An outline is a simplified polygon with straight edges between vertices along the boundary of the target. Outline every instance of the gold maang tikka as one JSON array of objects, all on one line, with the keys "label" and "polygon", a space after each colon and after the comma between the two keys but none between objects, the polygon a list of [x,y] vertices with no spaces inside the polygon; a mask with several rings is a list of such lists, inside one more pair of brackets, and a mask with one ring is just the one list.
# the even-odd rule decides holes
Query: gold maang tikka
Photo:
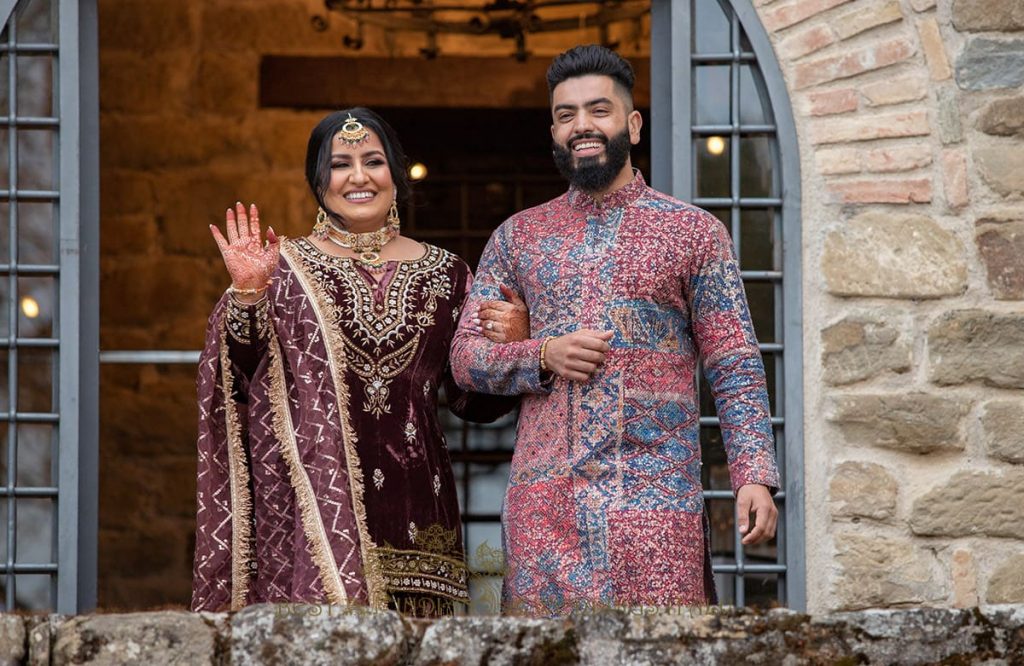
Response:
[{"label": "gold maang tikka", "polygon": [[367,140],[369,136],[369,132],[360,121],[355,118],[349,113],[344,124],[342,125],[341,130],[336,133],[335,138],[339,139],[350,146],[354,147],[362,143]]}]

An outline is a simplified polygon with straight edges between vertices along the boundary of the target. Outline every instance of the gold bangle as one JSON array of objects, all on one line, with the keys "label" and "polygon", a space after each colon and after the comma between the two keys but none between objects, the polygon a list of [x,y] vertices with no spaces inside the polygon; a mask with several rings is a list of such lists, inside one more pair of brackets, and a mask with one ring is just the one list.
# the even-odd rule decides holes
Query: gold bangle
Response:
[{"label": "gold bangle", "polygon": [[258,288],[238,288],[233,285],[234,284],[230,285],[229,290],[232,294],[251,295],[255,295],[260,293],[266,290],[270,284],[268,280],[268,282],[265,286]]},{"label": "gold bangle", "polygon": [[548,343],[551,339],[551,337],[546,337],[543,341],[541,345],[539,354],[540,358],[540,368],[541,372],[547,372],[548,368],[546,362],[546,348]]}]

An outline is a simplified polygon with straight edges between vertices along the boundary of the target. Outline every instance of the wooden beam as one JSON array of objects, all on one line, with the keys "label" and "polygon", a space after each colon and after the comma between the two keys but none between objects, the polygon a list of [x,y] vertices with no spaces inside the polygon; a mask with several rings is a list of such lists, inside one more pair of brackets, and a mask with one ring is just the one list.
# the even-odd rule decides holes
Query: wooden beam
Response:
[{"label": "wooden beam", "polygon": [[[265,107],[306,108],[340,108],[356,105],[379,107],[407,106],[449,108],[547,108],[547,92],[545,76],[550,59],[533,58],[523,63],[503,58],[442,57],[432,60],[415,58],[263,56],[260,66],[260,106]],[[631,59],[636,72],[635,105],[642,108],[649,106],[650,76],[649,59]]]}]

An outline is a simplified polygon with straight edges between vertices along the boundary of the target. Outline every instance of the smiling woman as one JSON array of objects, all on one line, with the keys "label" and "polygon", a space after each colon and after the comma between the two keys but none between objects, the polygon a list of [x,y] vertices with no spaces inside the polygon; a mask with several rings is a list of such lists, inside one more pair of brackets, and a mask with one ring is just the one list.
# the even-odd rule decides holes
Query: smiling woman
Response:
[{"label": "smiling woman", "polygon": [[361,604],[423,616],[451,614],[469,599],[457,490],[438,417],[438,391],[443,385],[452,413],[471,420],[491,421],[511,409],[517,400],[461,392],[450,377],[448,351],[472,277],[466,264],[452,253],[401,235],[397,206],[409,193],[404,154],[392,128],[372,111],[358,107],[328,115],[313,130],[308,145],[305,177],[320,208],[312,235],[291,240],[278,238],[269,226],[264,237],[256,204],[227,210],[225,232],[211,228],[233,282],[212,314],[199,372],[200,407],[198,508],[192,608],[199,611],[271,601]]}]

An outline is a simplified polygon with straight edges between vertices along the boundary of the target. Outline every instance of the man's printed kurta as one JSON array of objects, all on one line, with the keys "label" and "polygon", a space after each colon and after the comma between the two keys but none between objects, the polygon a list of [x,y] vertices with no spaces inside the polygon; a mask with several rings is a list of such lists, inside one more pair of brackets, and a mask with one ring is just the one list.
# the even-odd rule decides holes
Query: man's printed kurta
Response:
[{"label": "man's printed kurta", "polygon": [[[731,242],[723,225],[709,213],[650,189],[638,173],[630,184],[606,197],[602,205],[576,189],[550,202],[515,215],[494,232],[484,252],[464,317],[476,312],[482,300],[501,300],[498,286],[505,283],[524,297],[531,316],[531,340],[497,345],[460,327],[453,342],[452,363],[455,378],[464,388],[502,394],[524,394],[503,518],[506,565],[503,598],[505,611],[553,616],[591,605],[690,605],[713,601],[700,472],[699,413],[694,380],[698,358],[715,397],[734,490],[752,482],[776,489],[779,484],[763,367]],[[587,328],[615,331],[605,363],[585,384],[556,377],[545,384],[539,373],[539,351],[543,339]]]}]

